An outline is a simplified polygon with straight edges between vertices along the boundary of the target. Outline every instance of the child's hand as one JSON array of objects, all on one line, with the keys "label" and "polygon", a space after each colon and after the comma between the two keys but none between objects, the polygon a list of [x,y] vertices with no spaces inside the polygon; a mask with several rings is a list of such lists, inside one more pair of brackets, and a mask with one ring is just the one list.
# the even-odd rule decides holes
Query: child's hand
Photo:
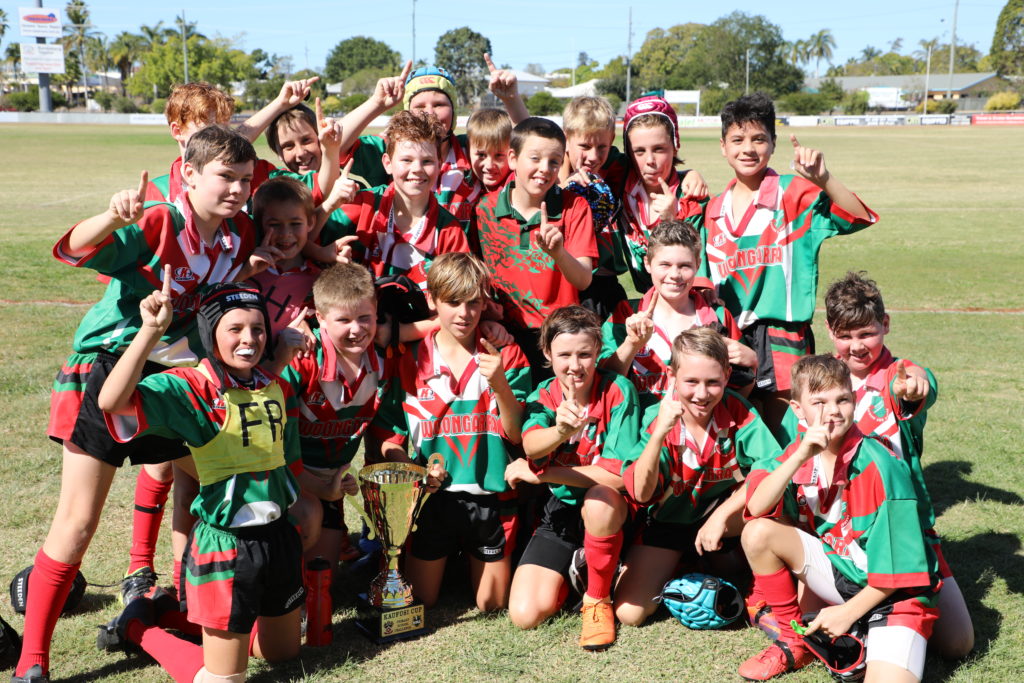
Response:
[{"label": "child's hand", "polygon": [[817,150],[801,146],[795,135],[791,134],[790,138],[794,149],[794,159],[791,166],[798,174],[820,187],[824,186],[829,178],[829,173],[826,167],[823,153]]},{"label": "child's hand", "polygon": [[172,273],[170,264],[165,264],[163,271],[163,278],[161,290],[155,291],[141,301],[139,307],[143,327],[151,328],[162,334],[169,326],[173,318],[173,308],[171,300],[171,291]]},{"label": "child's hand", "polygon": [[329,195],[324,203],[324,210],[333,211],[343,204],[350,204],[354,202],[359,189],[358,184],[349,178],[349,174],[353,166],[354,158],[350,158],[343,169],[338,179],[334,184]]},{"label": "child's hand", "polygon": [[108,208],[108,213],[113,224],[117,225],[116,230],[137,223],[142,219],[144,212],[144,205],[148,182],[148,173],[144,170],[141,174],[140,184],[137,190],[123,190],[113,195]]},{"label": "child's hand", "polygon": [[310,78],[293,81],[286,81],[282,86],[277,99],[279,104],[284,108],[291,108],[303,102],[310,94],[312,84],[318,81],[320,77],[314,77]]},{"label": "child's hand", "polygon": [[540,484],[541,482],[538,475],[530,468],[529,463],[525,458],[517,458],[510,463],[506,468],[504,476],[505,481],[514,489],[518,483]]},{"label": "child's hand", "polygon": [[486,352],[478,355],[478,363],[481,374],[486,378],[491,389],[496,390],[501,389],[508,386],[505,370],[502,360],[500,351],[493,345],[484,338],[481,342]]},{"label": "child's hand", "polygon": [[809,635],[819,630],[828,637],[833,638],[846,634],[856,620],[856,616],[851,616],[846,605],[842,604],[823,608],[807,627],[804,635]]},{"label": "child's hand", "polygon": [[354,475],[350,472],[351,463],[347,463],[338,470],[341,475],[339,483],[340,488],[343,495],[348,495],[353,496],[359,494],[359,485],[357,480]]},{"label": "child's hand", "polygon": [[805,462],[815,455],[828,448],[830,440],[830,426],[824,423],[824,417],[825,405],[822,403],[815,421],[809,424],[803,438],[800,449],[805,451],[801,459]]},{"label": "child's hand", "polygon": [[699,530],[694,542],[697,554],[702,556],[704,552],[714,552],[720,550],[722,546],[721,541],[727,531],[727,527],[724,519],[718,519],[718,515],[712,514]]},{"label": "child's hand", "polygon": [[323,152],[323,159],[333,159],[337,161],[340,151],[343,130],[340,122],[330,117],[324,117],[321,100],[318,96],[315,100],[315,108],[318,136]]},{"label": "child's hand", "polygon": [[660,402],[658,414],[655,427],[658,432],[666,435],[682,417],[683,411],[683,406],[682,402],[676,399],[673,391],[665,395]]},{"label": "child's hand", "polygon": [[658,216],[663,220],[670,220],[676,217],[677,210],[677,200],[675,195],[663,177],[659,180],[662,190],[661,194],[653,193],[649,194],[651,213]]},{"label": "child's hand", "polygon": [[564,438],[577,432],[584,424],[587,418],[587,413],[586,409],[578,405],[573,392],[564,385],[562,387],[563,399],[556,412],[556,427],[558,431]]},{"label": "child's hand", "polygon": [[512,336],[502,324],[494,320],[483,320],[478,324],[483,338],[495,347],[499,349],[515,342]]},{"label": "child's hand", "polygon": [[912,403],[920,401],[928,396],[929,386],[927,379],[916,374],[908,374],[905,363],[902,359],[897,362],[897,373],[892,385],[892,390],[894,397],[900,400]]},{"label": "child's hand", "polygon": [[626,342],[637,348],[644,348],[654,332],[653,313],[659,297],[656,290],[646,310],[640,311],[628,317],[625,322],[626,331],[627,333]]},{"label": "child's hand", "polygon": [[284,254],[278,249],[270,244],[273,232],[272,230],[267,230],[260,245],[255,248],[248,260],[248,268],[246,272],[246,278],[255,276],[267,269],[276,265],[276,260],[284,257]]},{"label": "child's hand", "polygon": [[412,68],[412,63],[410,59],[404,66],[402,71],[399,76],[395,77],[381,78],[377,83],[372,98],[380,110],[387,110],[402,102],[404,97],[405,85],[406,80]]},{"label": "child's hand", "polygon": [[351,243],[359,238],[353,235],[340,238],[332,243],[336,253],[335,258],[335,262],[340,264],[351,262],[353,255],[353,250]]},{"label": "child's hand", "polygon": [[434,493],[441,487],[447,476],[447,473],[442,460],[434,460],[428,464],[427,477],[427,488],[429,492]]},{"label": "child's hand", "polygon": [[690,169],[684,176],[681,182],[681,186],[682,196],[687,199],[700,199],[708,196],[708,187],[705,180],[698,171]]},{"label": "child's hand", "polygon": [[311,343],[302,327],[308,328],[305,323],[305,319],[308,314],[308,308],[304,307],[293,320],[277,334],[275,348],[275,359],[281,368],[289,364],[298,356],[304,352],[310,352]]},{"label": "child's hand", "polygon": [[[568,176],[560,185],[564,190],[570,183],[575,182],[579,184],[581,187],[588,187],[591,181],[590,176],[587,171],[580,169]],[[568,161],[566,161],[564,166],[568,167]]]},{"label": "child's hand", "polygon": [[491,57],[488,53],[484,53],[484,58],[490,74],[490,78],[488,88],[497,98],[503,101],[518,96],[518,92],[517,77],[513,71],[502,69],[498,69],[493,62]]},{"label": "child's hand", "polygon": [[536,240],[539,247],[546,253],[553,256],[563,247],[564,238],[561,231],[557,225],[550,224],[547,219],[546,202],[542,202],[540,209],[541,218],[537,233]]},{"label": "child's hand", "polygon": [[728,352],[728,357],[730,364],[753,368],[757,368],[757,356],[754,350],[738,341],[723,336]]}]

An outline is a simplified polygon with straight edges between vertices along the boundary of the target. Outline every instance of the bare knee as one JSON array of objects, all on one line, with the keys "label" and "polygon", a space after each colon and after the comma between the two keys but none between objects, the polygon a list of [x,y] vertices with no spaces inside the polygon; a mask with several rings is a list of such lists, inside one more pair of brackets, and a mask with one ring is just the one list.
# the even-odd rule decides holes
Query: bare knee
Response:
[{"label": "bare knee", "polygon": [[509,615],[512,622],[516,627],[524,630],[533,629],[545,620],[553,611],[545,613],[536,604],[509,604]]},{"label": "bare knee", "polygon": [[615,609],[617,619],[622,624],[629,626],[638,627],[643,624],[651,613],[652,611],[642,606],[626,603],[620,603]]},{"label": "bare knee", "polygon": [[763,518],[757,518],[749,521],[745,524],[741,535],[741,544],[744,552],[747,556],[763,554],[771,548],[772,540],[778,525],[775,521]]},{"label": "bare knee", "polygon": [[583,503],[581,513],[588,531],[602,535],[610,535],[618,532],[625,520],[626,512],[626,504],[622,494],[610,487],[602,485],[595,485],[588,490]]}]

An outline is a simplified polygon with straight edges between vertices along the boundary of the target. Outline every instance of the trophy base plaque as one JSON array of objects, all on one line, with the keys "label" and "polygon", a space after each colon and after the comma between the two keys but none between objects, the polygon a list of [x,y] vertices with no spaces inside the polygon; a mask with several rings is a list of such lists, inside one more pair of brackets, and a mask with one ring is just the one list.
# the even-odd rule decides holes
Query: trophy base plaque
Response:
[{"label": "trophy base plaque", "polygon": [[369,601],[366,593],[360,593],[357,598],[357,612],[356,625],[366,638],[378,644],[385,644],[396,641],[414,639],[426,634],[429,630],[425,627],[423,603],[415,602],[409,606],[398,608],[374,607]]}]

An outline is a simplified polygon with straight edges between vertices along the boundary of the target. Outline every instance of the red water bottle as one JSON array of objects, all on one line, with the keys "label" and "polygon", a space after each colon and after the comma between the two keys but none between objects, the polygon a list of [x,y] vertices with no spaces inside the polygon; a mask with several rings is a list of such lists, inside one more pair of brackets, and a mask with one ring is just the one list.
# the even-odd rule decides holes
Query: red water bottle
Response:
[{"label": "red water bottle", "polygon": [[320,556],[306,563],[305,578],[307,592],[306,599],[306,644],[310,646],[327,646],[333,641],[333,631],[332,616],[333,608],[330,590],[332,573],[330,563]]}]

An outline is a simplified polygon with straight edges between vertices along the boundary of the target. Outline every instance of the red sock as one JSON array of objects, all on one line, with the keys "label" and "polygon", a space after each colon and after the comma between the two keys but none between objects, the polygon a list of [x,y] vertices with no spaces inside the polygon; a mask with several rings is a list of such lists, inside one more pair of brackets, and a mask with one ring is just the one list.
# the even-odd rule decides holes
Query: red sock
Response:
[{"label": "red sock", "polygon": [[30,667],[37,664],[41,666],[44,672],[49,672],[49,651],[55,625],[75,579],[80,563],[72,565],[53,560],[40,549],[35,559],[35,563],[28,580],[28,590],[24,628],[22,651],[16,668],[16,674],[22,674]]},{"label": "red sock", "polygon": [[588,567],[588,580],[586,593],[589,597],[599,600],[609,597],[623,541],[623,533],[620,531],[610,536],[596,537],[585,531],[583,545]]},{"label": "red sock", "polygon": [[137,644],[148,654],[154,658],[177,683],[192,683],[204,663],[202,647],[183,639],[179,638],[157,626],[147,626],[137,619],[130,621],[126,629],[126,634],[129,640]]},{"label": "red sock", "polygon": [[755,590],[760,592],[771,609],[780,629],[780,638],[788,643],[798,643],[802,646],[802,641],[794,632],[789,621],[796,619],[799,623],[802,617],[799,607],[796,586],[788,568],[784,567],[774,573],[765,575],[754,574],[754,581],[757,586]]},{"label": "red sock", "polygon": [[178,611],[168,611],[161,615],[158,621],[159,626],[166,629],[173,629],[181,632],[187,635],[196,636],[201,635],[202,631],[202,627],[189,621],[186,613]]},{"label": "red sock", "polygon": [[181,560],[174,560],[173,565],[173,584],[178,593],[179,599],[184,599],[185,592],[184,591],[184,586],[181,584],[183,564]]},{"label": "red sock", "polygon": [[138,474],[135,491],[132,536],[128,574],[142,567],[153,567],[156,545],[163,517],[164,509],[173,480],[161,481],[152,478],[147,472],[145,468],[141,467]]}]

